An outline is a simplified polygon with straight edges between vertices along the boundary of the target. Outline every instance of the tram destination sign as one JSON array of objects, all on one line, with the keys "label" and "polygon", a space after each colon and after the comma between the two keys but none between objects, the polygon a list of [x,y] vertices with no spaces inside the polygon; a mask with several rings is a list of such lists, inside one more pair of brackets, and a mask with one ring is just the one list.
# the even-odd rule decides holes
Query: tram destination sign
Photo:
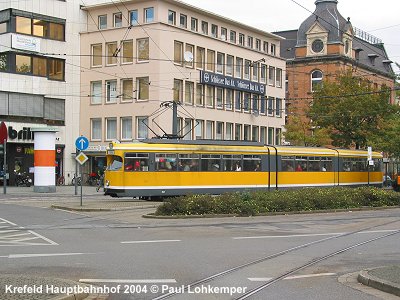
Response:
[{"label": "tram destination sign", "polygon": [[214,86],[247,92],[255,94],[265,95],[266,85],[251,81],[232,77],[205,71],[200,71],[200,83],[208,85],[212,85]]}]

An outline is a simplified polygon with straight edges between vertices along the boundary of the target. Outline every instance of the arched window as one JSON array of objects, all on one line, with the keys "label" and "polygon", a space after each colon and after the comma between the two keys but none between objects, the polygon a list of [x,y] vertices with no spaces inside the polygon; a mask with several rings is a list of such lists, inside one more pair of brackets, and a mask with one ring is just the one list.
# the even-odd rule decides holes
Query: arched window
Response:
[{"label": "arched window", "polygon": [[316,70],[311,73],[311,90],[314,91],[318,87],[316,86],[322,85],[323,75],[323,74],[320,70]]}]

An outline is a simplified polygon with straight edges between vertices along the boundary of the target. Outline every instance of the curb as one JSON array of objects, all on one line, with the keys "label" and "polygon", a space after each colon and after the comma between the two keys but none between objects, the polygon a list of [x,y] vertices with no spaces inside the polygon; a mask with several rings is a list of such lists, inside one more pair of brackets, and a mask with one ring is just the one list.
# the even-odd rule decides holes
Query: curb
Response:
[{"label": "curb", "polygon": [[369,270],[364,270],[360,272],[357,278],[358,282],[359,282],[367,286],[369,286],[378,289],[387,293],[393,294],[400,297],[400,284],[398,284],[379,278],[368,273],[371,269]]},{"label": "curb", "polygon": [[57,209],[69,211],[88,212],[101,212],[118,211],[122,211],[135,210],[152,208],[156,208],[158,206],[140,207],[136,207],[108,208],[92,208],[76,207],[76,208],[64,206],[56,205],[52,204],[51,207],[53,209]]},{"label": "curb", "polygon": [[382,207],[364,207],[358,208],[336,209],[321,210],[301,211],[273,212],[251,215],[229,214],[215,214],[193,215],[157,215],[151,214],[143,215],[142,218],[157,219],[184,219],[213,218],[236,217],[257,217],[266,216],[289,215],[299,215],[310,214],[333,213],[346,212],[361,211],[382,210],[391,209],[395,209],[400,208],[400,206],[386,206]]}]

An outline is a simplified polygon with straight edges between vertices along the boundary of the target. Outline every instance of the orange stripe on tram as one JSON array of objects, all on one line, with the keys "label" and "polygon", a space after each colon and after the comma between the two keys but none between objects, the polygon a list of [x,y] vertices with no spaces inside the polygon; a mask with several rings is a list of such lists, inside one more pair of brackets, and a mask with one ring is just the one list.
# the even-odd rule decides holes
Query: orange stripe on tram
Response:
[{"label": "orange stripe on tram", "polygon": [[55,150],[34,150],[34,166],[37,167],[54,167],[55,165]]}]

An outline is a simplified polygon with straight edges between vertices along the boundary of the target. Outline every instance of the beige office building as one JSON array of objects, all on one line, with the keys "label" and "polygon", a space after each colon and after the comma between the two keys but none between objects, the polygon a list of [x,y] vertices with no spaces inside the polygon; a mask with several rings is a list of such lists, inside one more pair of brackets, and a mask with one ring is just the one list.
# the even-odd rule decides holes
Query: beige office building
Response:
[{"label": "beige office building", "polygon": [[271,144],[280,144],[282,130],[285,120],[285,60],[279,57],[281,37],[246,25],[178,1],[165,0],[161,1],[125,1],[86,6],[88,31],[81,33],[81,92],[82,96],[80,122],[82,134],[89,137],[91,153],[95,156],[104,156],[105,147],[111,140],[127,141],[168,135],[173,132],[172,123],[173,118],[172,101],[179,101],[178,112],[178,135],[185,139],[205,139],[250,140]]}]

